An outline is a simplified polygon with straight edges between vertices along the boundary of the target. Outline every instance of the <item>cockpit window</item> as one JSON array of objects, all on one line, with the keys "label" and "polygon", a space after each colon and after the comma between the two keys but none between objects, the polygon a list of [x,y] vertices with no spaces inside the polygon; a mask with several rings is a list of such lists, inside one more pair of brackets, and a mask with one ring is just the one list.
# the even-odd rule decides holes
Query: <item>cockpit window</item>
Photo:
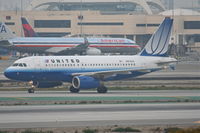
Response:
[{"label": "cockpit window", "polygon": [[18,66],[18,63],[14,63],[13,66]]},{"label": "cockpit window", "polygon": [[27,67],[27,64],[25,63],[15,63],[11,66],[18,67],[16,66],[21,67]]},{"label": "cockpit window", "polygon": [[27,67],[27,64],[23,63],[23,66],[26,67]]},{"label": "cockpit window", "polygon": [[20,62],[19,67],[23,67],[23,64],[21,63]]}]

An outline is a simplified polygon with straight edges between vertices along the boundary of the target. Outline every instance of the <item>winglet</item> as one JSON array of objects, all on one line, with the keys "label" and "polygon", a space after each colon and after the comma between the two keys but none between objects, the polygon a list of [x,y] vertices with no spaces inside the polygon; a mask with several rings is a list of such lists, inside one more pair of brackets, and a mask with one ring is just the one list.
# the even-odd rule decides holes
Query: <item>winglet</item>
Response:
[{"label": "winglet", "polygon": [[169,18],[171,17],[166,17],[162,23],[159,27],[157,31],[155,32],[147,43],[143,50],[138,54],[141,56],[168,56],[167,52],[168,52],[169,41],[171,33],[171,31],[173,23],[173,19]]},{"label": "winglet", "polygon": [[21,19],[24,32],[24,36],[27,37],[38,37],[38,34],[36,33],[35,32],[31,26],[26,19],[27,18],[22,17]]}]

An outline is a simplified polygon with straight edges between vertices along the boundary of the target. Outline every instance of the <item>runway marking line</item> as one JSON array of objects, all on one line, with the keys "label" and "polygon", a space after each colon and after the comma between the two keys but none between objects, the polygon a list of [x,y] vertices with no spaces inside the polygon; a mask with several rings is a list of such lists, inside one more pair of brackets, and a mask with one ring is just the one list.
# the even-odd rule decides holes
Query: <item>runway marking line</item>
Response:
[{"label": "runway marking line", "polygon": [[31,98],[18,97],[14,97],[14,99],[21,100],[27,100]]},{"label": "runway marking line", "polygon": [[155,97],[150,97],[146,96],[138,97],[111,97],[107,96],[109,97],[0,97],[0,101],[11,101],[15,100],[20,101],[55,101],[53,100],[58,101],[137,101],[143,102],[148,101],[156,101],[167,102],[180,100],[182,101],[189,100],[196,101],[200,101],[200,97],[198,96],[171,96],[159,97],[161,96]]}]

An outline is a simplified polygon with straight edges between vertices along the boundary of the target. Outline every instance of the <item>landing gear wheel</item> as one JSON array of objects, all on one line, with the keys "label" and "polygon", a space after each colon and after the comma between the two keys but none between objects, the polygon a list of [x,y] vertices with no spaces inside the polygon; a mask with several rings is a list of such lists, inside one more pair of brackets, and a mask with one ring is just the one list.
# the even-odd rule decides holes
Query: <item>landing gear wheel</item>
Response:
[{"label": "landing gear wheel", "polygon": [[100,93],[107,93],[107,88],[105,86],[101,86],[97,88],[97,92]]},{"label": "landing gear wheel", "polygon": [[71,93],[78,93],[79,91],[79,89],[77,89],[72,86],[71,86],[69,90],[70,90]]},{"label": "landing gear wheel", "polygon": [[28,91],[28,93],[34,93],[35,89],[34,91],[34,88],[29,88]]}]

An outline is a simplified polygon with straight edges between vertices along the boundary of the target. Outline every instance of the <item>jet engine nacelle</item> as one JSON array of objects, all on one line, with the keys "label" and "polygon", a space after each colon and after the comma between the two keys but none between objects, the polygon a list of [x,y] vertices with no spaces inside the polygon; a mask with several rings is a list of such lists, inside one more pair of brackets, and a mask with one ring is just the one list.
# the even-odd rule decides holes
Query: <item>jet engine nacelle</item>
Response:
[{"label": "jet engine nacelle", "polygon": [[100,50],[96,48],[89,48],[91,47],[87,48],[86,53],[86,55],[101,55],[101,50]]},{"label": "jet engine nacelle", "polygon": [[62,85],[62,82],[33,82],[33,85],[38,88],[49,88],[58,86]]},{"label": "jet engine nacelle", "polygon": [[72,86],[77,89],[89,89],[96,88],[100,86],[100,81],[92,77],[86,76],[77,76],[73,78],[72,81]]}]

